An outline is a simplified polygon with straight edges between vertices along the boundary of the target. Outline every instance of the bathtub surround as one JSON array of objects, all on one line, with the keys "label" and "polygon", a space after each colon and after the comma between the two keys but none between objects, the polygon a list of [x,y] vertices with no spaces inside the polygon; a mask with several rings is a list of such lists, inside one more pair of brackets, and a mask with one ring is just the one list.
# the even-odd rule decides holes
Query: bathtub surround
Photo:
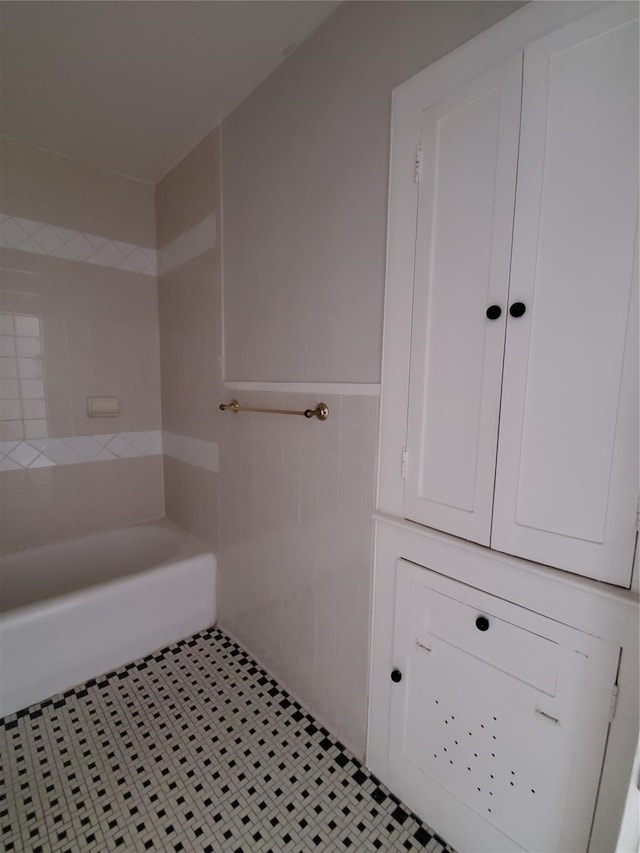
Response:
[{"label": "bathtub surround", "polygon": [[1,497],[0,553],[7,553],[48,544],[98,531],[132,523],[140,519],[162,517],[164,510],[160,456],[143,456],[115,460],[6,471],[0,473]]},{"label": "bathtub surround", "polygon": [[[160,415],[159,352],[153,188],[88,167],[3,137],[0,148],[2,213],[0,259],[0,497],[3,519],[0,551],[37,546],[120,524],[130,523],[163,515]],[[120,416],[108,418],[87,416],[87,397],[114,396],[120,399]]]},{"label": "bathtub surround", "polygon": [[218,851],[359,851],[392,850],[453,853],[430,827],[420,821],[277,682],[223,632],[214,628],[188,638],[2,721],[0,740],[7,776],[15,792],[3,812],[2,835],[5,851],[52,849],[63,851],[154,850],[211,853]]}]

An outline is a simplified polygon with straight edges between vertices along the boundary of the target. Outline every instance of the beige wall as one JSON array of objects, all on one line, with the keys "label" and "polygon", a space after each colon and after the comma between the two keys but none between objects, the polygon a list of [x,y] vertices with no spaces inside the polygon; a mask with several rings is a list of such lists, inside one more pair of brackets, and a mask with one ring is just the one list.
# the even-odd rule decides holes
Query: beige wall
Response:
[{"label": "beige wall", "polygon": [[[27,547],[163,514],[161,458],[147,439],[157,440],[160,425],[159,345],[156,276],[114,267],[123,251],[154,248],[153,188],[74,163],[69,160],[6,140],[0,150],[2,235],[4,247],[0,251],[0,495],[3,515],[1,549],[6,550]],[[119,396],[121,416],[113,418],[87,418],[87,396]],[[64,240],[84,257],[84,249],[101,248],[100,263],[62,257],[59,249]],[[28,241],[15,242],[23,228],[34,230]],[[124,434],[125,438],[109,446],[103,436]]]},{"label": "beige wall", "polygon": [[391,89],[521,5],[507,2],[475,2],[346,2],[301,49],[289,58],[223,123],[225,306],[227,326],[234,331],[226,337],[226,379],[252,380],[379,383],[380,373]]}]

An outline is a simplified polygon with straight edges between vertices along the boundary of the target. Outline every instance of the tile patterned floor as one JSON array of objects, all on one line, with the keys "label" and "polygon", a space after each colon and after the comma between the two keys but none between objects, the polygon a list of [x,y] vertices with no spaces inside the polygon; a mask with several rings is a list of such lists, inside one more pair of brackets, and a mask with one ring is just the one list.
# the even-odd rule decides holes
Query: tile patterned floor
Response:
[{"label": "tile patterned floor", "polygon": [[5,850],[49,853],[67,851],[190,851],[258,853],[262,851],[422,851],[441,853],[452,850],[420,821],[223,632],[213,628],[0,721],[0,836]]}]

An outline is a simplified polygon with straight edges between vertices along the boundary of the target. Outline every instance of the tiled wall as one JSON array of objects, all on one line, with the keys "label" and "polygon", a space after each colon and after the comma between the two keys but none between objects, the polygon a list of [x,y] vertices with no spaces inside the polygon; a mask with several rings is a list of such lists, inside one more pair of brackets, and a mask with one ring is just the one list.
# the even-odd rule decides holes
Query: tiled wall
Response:
[{"label": "tiled wall", "polygon": [[[372,538],[378,402],[376,397],[322,395],[331,412],[326,422],[270,414],[228,413],[220,435],[220,510],[219,551],[222,569],[219,582],[221,623],[255,653],[326,725],[359,754],[364,753],[367,707],[369,618],[371,586]],[[302,409],[319,402],[311,393],[302,394],[247,392],[241,395],[247,405]]]},{"label": "tiled wall", "polygon": [[[156,195],[159,253],[159,290],[166,511],[169,517],[210,544],[217,554],[219,566],[219,620],[359,755],[364,753],[367,703],[368,644],[377,408],[376,396],[323,396],[331,410],[327,422],[275,415],[219,412],[219,403],[237,396],[248,405],[303,409],[320,402],[316,393],[246,392],[224,390],[222,379],[222,307],[219,238],[218,132],[212,133],[158,185]],[[226,334],[245,335],[245,329],[227,329]],[[174,259],[167,271],[162,256]],[[190,252],[175,248],[190,243]]]},{"label": "tiled wall", "polygon": [[[1,146],[0,289],[0,498],[2,505],[2,550],[29,547],[107,527],[163,515],[160,427],[159,341],[155,265],[153,189],[4,139]],[[87,417],[88,396],[118,396],[121,415],[110,418]]]}]

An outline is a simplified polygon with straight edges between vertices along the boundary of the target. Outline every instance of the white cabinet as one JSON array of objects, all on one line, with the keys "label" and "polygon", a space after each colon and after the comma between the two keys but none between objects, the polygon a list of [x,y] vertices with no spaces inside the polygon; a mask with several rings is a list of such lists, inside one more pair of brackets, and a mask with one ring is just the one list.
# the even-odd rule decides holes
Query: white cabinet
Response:
[{"label": "white cabinet", "polygon": [[600,851],[616,849],[639,725],[638,590],[632,579],[638,508],[638,4],[532,3],[403,84],[393,94],[392,136],[372,647],[368,765],[412,808],[460,851]]},{"label": "white cabinet", "polygon": [[458,807],[457,825],[442,829],[446,838],[466,841],[465,848],[477,851],[585,851],[588,841],[609,724],[610,704],[616,679],[619,648],[402,560],[397,563],[390,721],[389,760],[391,786],[428,816],[437,793]]},{"label": "white cabinet", "polygon": [[[412,83],[413,117],[405,126],[418,151],[419,166],[413,204],[413,296],[406,440],[406,471],[401,514],[407,518],[493,548],[582,575],[621,585],[629,585],[635,545],[638,491],[637,306],[638,104],[638,6],[619,2],[582,17],[532,42],[492,67],[466,79],[462,57],[449,85],[426,86],[421,104],[419,86]],[[393,225],[390,221],[390,276],[393,272]]]}]

